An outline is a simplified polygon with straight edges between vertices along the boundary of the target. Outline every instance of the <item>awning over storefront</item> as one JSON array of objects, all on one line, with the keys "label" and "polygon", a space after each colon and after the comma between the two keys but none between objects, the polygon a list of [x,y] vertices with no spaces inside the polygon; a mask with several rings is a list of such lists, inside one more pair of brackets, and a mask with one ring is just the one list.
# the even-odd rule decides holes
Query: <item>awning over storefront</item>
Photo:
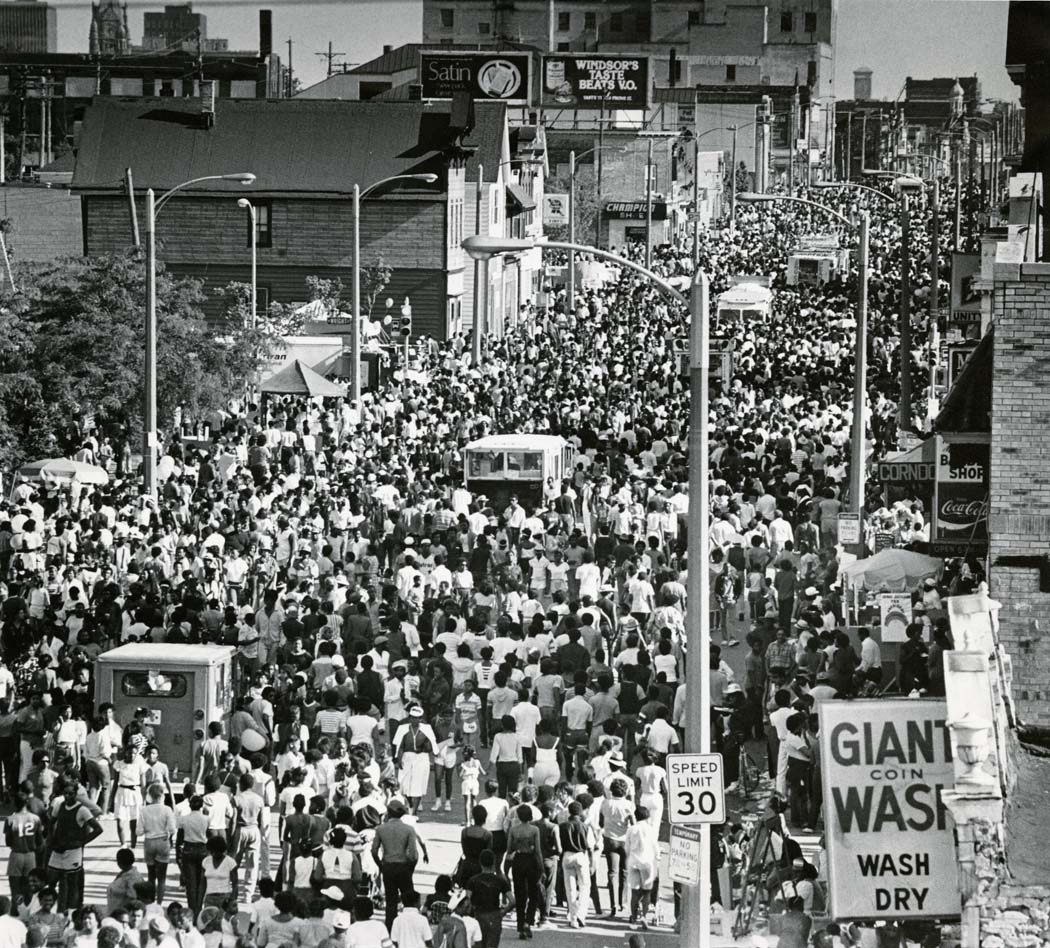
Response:
[{"label": "awning over storefront", "polygon": [[536,209],[536,204],[534,200],[521,186],[509,182],[506,186],[508,198],[508,203],[515,208],[515,213]]},{"label": "awning over storefront", "polygon": [[933,425],[937,432],[990,432],[991,399],[994,343],[994,329],[988,331],[967,359],[961,372],[954,381],[942,404],[942,408]]}]

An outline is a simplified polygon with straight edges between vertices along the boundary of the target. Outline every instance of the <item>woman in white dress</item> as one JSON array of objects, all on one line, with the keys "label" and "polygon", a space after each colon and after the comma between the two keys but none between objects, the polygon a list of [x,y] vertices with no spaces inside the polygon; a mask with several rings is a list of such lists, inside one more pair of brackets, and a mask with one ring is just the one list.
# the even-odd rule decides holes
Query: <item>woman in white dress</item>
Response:
[{"label": "woman in white dress", "polygon": [[121,846],[127,846],[134,850],[137,842],[137,824],[142,804],[142,784],[148,766],[132,745],[123,750],[121,758],[113,764],[116,772],[117,787],[114,799],[114,810],[117,820],[118,834]]},{"label": "woman in white dress", "polygon": [[641,753],[643,764],[636,772],[639,787],[638,804],[645,807],[648,811],[648,821],[659,831],[662,819],[666,786],[666,772],[664,768],[654,763],[650,752],[646,750]]},{"label": "woman in white dress", "polygon": [[436,750],[438,742],[432,728],[423,721],[423,708],[414,703],[408,708],[409,721],[398,727],[393,740],[393,750],[399,761],[399,787],[408,802],[411,815],[415,815],[422,798],[426,795],[430,779],[432,753]]}]

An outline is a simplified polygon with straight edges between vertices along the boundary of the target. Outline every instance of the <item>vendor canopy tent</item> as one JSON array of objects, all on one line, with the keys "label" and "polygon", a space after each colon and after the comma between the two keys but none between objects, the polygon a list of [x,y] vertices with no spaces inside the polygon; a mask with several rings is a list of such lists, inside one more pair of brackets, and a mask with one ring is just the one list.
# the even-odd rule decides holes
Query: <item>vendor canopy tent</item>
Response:
[{"label": "vendor canopy tent", "polygon": [[904,549],[890,548],[883,550],[870,558],[855,561],[843,569],[842,574],[849,583],[864,588],[878,590],[885,588],[891,591],[905,591],[916,587],[922,580],[939,575],[943,568],[943,560]]},{"label": "vendor canopy tent", "polygon": [[300,360],[296,359],[289,365],[271,377],[261,385],[261,392],[265,394],[282,394],[305,395],[312,397],[339,397],[346,394],[345,386],[329,381]]},{"label": "vendor canopy tent", "polygon": [[105,469],[94,465],[65,458],[55,458],[36,461],[22,466],[17,473],[17,477],[32,481],[38,481],[48,484],[64,485],[75,482],[87,484],[108,484],[109,476]]}]

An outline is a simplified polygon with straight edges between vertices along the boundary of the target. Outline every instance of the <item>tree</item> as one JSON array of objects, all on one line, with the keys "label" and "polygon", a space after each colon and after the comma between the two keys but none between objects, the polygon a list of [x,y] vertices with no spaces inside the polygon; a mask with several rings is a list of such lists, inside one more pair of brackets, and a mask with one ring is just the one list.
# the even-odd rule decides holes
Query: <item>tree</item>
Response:
[{"label": "tree", "polygon": [[[13,466],[35,458],[74,450],[79,436],[78,423],[88,414],[105,434],[138,444],[142,430],[145,274],[142,251],[133,250],[125,254],[56,260],[40,264],[20,264],[16,270],[17,295],[6,286],[0,294],[0,463]],[[157,280],[157,386],[159,427],[168,429],[176,406],[192,418],[224,405],[250,375],[250,359],[208,327],[201,307],[205,299],[200,281],[174,277],[158,265]]]},{"label": "tree", "polygon": [[362,267],[360,275],[362,300],[364,304],[364,313],[371,318],[375,304],[378,298],[384,291],[392,278],[393,270],[385,261],[382,255],[378,255],[372,265]]}]

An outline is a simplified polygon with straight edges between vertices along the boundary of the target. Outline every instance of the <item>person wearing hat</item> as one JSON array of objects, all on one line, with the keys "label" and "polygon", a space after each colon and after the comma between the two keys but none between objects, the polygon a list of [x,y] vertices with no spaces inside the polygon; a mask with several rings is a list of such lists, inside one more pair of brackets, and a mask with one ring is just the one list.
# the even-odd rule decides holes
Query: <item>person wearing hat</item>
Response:
[{"label": "person wearing hat", "polygon": [[408,801],[411,814],[415,815],[422,799],[426,795],[430,777],[431,756],[436,750],[438,742],[433,730],[424,720],[424,713],[420,704],[412,703],[408,709],[408,720],[397,728],[392,743],[392,749],[398,760],[400,789]]},{"label": "person wearing hat", "polygon": [[[370,850],[374,861],[379,867],[384,888],[386,925],[390,930],[397,915],[399,899],[403,899],[414,890],[413,875],[419,857],[420,841],[414,828],[403,821],[407,809],[400,800],[393,799],[388,802],[386,819],[375,831]],[[424,850],[423,856],[424,864],[430,860]]]}]

